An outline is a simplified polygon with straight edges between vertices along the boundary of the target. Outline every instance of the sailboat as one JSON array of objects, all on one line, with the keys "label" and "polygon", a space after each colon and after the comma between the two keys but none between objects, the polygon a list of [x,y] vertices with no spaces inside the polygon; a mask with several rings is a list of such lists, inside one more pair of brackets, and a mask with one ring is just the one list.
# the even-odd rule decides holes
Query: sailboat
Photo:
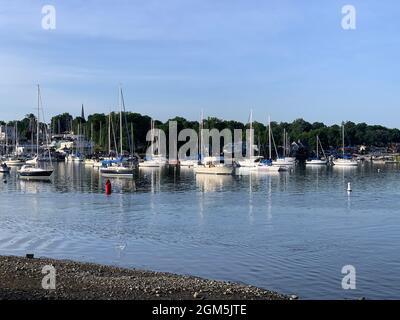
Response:
[{"label": "sailboat", "polygon": [[344,129],[344,124],[342,124],[342,158],[338,158],[332,161],[335,166],[346,167],[353,167],[358,166],[358,162],[350,157],[345,155],[345,151],[344,134],[345,134]]},{"label": "sailboat", "polygon": [[159,155],[160,149],[160,139],[158,139],[158,152],[159,153],[155,154],[154,147],[154,142],[155,136],[154,134],[155,130],[155,126],[154,121],[155,120],[151,119],[151,153],[150,157],[146,157],[143,162],[140,162],[139,165],[140,168],[152,167],[155,168],[160,168],[167,165],[168,161],[166,157],[160,154]]},{"label": "sailboat", "polygon": [[[19,156],[18,139],[18,132],[17,123],[16,121],[15,128],[15,151],[13,156],[8,157],[5,162],[7,166],[21,166],[25,164],[25,159]],[[8,139],[6,136],[6,141],[8,141]],[[6,148],[8,149],[8,144]],[[7,128],[6,131],[7,133]]]},{"label": "sailboat", "polygon": [[[38,167],[38,162],[34,165],[23,165],[21,169],[17,171],[18,175],[20,179],[35,180],[33,179],[40,180],[45,180],[50,179],[55,169],[44,169]],[[37,126],[36,149],[37,147],[36,158],[39,154],[39,147],[40,125],[40,113],[41,99],[40,88],[39,84],[37,88],[38,90],[38,103]],[[51,160],[51,155],[49,149],[49,156],[51,165],[52,165]],[[46,137],[47,139],[47,132]]]},{"label": "sailboat", "polygon": [[234,171],[233,166],[229,166],[218,162],[218,158],[214,156],[204,156],[205,149],[204,145],[203,130],[203,114],[201,114],[200,126],[199,135],[200,133],[199,150],[199,156],[200,160],[198,165],[194,169],[195,174],[198,175],[206,174],[213,175],[233,175]]},{"label": "sailboat", "polygon": [[[316,157],[312,159],[306,161],[306,165],[327,165],[328,162],[323,148],[320,140],[318,135],[317,134],[316,141]],[[321,146],[321,148],[324,158],[320,158],[319,155],[319,146]]]},{"label": "sailboat", "polygon": [[272,142],[273,138],[272,134],[270,117],[269,116],[268,123],[268,128],[269,148],[269,159],[261,160],[257,167],[257,170],[267,172],[277,172],[284,171],[286,170],[284,166],[277,165],[273,165],[272,156]]},{"label": "sailboat", "polygon": [[288,144],[287,139],[288,141],[287,136],[286,129],[284,129],[283,138],[283,156],[281,157],[280,158],[277,154],[277,158],[274,162],[273,160],[272,163],[275,167],[276,165],[280,166],[291,166],[295,165],[296,159],[293,157],[286,157],[287,145]]},{"label": "sailboat", "polygon": [[[101,176],[110,177],[129,177],[129,178],[133,177],[134,171],[134,167],[130,166],[124,166],[123,155],[123,114],[122,116],[123,110],[123,98],[122,87],[119,90],[119,96],[120,118],[120,155],[119,159],[115,160],[106,160],[102,162],[107,166],[100,168]],[[111,127],[111,122],[110,125]]]},{"label": "sailboat", "polygon": [[246,147],[247,153],[250,155],[246,158],[238,161],[238,163],[240,167],[251,168],[256,168],[262,158],[261,156],[254,156],[253,153],[254,148],[253,145],[254,136],[252,135],[254,134],[253,129],[253,113],[251,109],[249,122],[250,126],[250,135],[249,140],[250,140]]}]

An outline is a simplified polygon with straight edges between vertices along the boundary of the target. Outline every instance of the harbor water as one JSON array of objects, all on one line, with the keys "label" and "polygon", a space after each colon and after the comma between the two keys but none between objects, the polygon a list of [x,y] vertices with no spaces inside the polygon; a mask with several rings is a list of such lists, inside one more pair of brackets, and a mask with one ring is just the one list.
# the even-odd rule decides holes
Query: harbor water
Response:
[{"label": "harbor water", "polygon": [[[298,166],[286,172],[271,174],[238,170],[234,176],[195,176],[193,170],[173,168],[138,170],[133,179],[111,179],[113,191],[111,197],[104,194],[105,181],[96,169],[79,164],[56,164],[55,176],[50,183],[18,180],[15,167],[10,175],[0,176],[0,255],[24,255],[28,253],[42,256],[199,276],[214,279],[246,283],[286,294],[295,294],[304,299],[400,298],[400,167],[393,165],[379,166],[366,163],[354,168],[317,167],[313,168]],[[342,268],[348,264],[356,268],[356,290],[342,289]],[[346,192],[350,181],[353,192]]]}]

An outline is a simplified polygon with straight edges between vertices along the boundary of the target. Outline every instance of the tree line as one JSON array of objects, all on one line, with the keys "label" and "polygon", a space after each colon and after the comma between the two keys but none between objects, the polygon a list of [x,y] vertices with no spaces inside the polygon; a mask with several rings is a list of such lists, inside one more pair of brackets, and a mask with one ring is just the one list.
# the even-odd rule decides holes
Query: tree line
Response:
[{"label": "tree line", "polygon": [[[115,151],[115,143],[119,144],[119,113],[104,114],[100,113],[89,115],[87,119],[71,116],[68,112],[53,117],[48,125],[53,134],[62,134],[70,131],[84,136],[95,143],[97,151],[107,151],[109,142],[108,135],[110,130],[112,138],[112,147]],[[283,146],[283,133],[286,132],[291,142],[299,142],[310,151],[314,150],[316,146],[316,136],[318,135],[322,144],[325,149],[342,147],[341,124],[328,126],[321,122],[310,123],[302,119],[297,119],[292,122],[271,122],[271,126],[277,146]],[[345,131],[345,146],[356,146],[361,145],[383,147],[393,143],[400,143],[400,130],[388,128],[378,125],[369,125],[365,123],[356,123],[349,121],[343,123]],[[131,112],[124,112],[123,117],[123,141],[124,149],[143,153],[147,146],[146,135],[151,125],[151,117]],[[35,133],[36,119],[33,114],[28,114],[23,120],[7,122],[8,126],[18,126],[18,135],[21,142],[29,142]],[[225,120],[213,117],[204,118],[204,129],[242,129],[245,140],[245,130],[249,128],[249,124],[231,120]],[[262,154],[266,154],[268,143],[268,124],[255,121],[253,124],[255,144],[259,146]],[[190,128],[199,131],[199,121],[191,121],[181,117],[176,117],[163,122],[155,119],[155,127],[163,130],[168,136],[169,121],[176,121],[178,125],[178,132],[183,129]],[[5,121],[0,121],[0,124],[6,125]]]}]

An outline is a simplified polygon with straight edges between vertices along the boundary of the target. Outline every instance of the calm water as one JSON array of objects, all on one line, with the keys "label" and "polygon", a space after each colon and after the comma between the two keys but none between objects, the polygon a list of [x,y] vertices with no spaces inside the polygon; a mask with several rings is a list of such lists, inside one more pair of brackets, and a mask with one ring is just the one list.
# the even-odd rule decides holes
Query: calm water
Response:
[{"label": "calm water", "polygon": [[[395,166],[371,166],[367,164],[354,169],[297,167],[294,171],[277,174],[260,174],[244,172],[232,177],[196,177],[191,170],[139,170],[134,180],[112,180],[114,192],[110,198],[103,194],[104,182],[95,169],[73,164],[58,164],[53,183],[26,182],[16,179],[14,170],[4,183],[0,179],[0,255],[23,255],[31,251],[36,255],[85,261],[193,275],[216,279],[243,282],[289,294],[297,294],[302,298],[400,298],[400,169]],[[357,290],[345,291],[341,288],[342,266],[355,265],[357,272]],[[352,182],[354,192],[349,196],[346,192],[347,181]]]}]

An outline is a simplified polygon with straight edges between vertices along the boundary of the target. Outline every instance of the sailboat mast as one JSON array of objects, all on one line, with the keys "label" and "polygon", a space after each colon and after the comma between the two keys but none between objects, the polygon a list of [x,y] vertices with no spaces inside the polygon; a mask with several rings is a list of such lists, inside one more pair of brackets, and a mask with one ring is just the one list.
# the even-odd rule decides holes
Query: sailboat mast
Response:
[{"label": "sailboat mast", "polygon": [[250,117],[250,133],[249,150],[249,156],[250,160],[253,155],[253,139],[254,141],[253,132],[253,111],[251,108]]},{"label": "sailboat mast", "polygon": [[36,156],[39,157],[39,139],[40,123],[39,118],[40,120],[40,85],[38,83],[38,96],[37,113],[37,152]]},{"label": "sailboat mast", "polygon": [[317,146],[317,154],[316,155],[318,159],[319,156],[319,138],[317,134],[317,142],[316,140]]},{"label": "sailboat mast", "polygon": [[203,144],[204,144],[203,139],[203,111],[201,111],[201,114],[199,126],[200,142],[200,161],[201,161],[203,154],[204,149]]},{"label": "sailboat mast", "polygon": [[343,159],[345,155],[345,149],[344,134],[344,122],[342,125],[342,141],[343,151],[342,149],[343,153]]},{"label": "sailboat mast", "polygon": [[283,158],[287,157],[286,156],[286,130],[284,127],[283,140]]},{"label": "sailboat mast", "polygon": [[123,126],[122,117],[122,103],[121,101],[122,89],[120,86],[119,93],[119,97],[120,115],[120,155],[122,158],[123,152],[123,134],[122,130]]},{"label": "sailboat mast", "polygon": [[272,160],[272,148],[271,133],[271,124],[270,115],[268,118],[269,135],[269,159]]},{"label": "sailboat mast", "polygon": [[109,156],[111,153],[111,110],[109,114],[108,129],[108,144]]},{"label": "sailboat mast", "polygon": [[151,155],[154,156],[154,122],[152,118],[151,121]]}]

